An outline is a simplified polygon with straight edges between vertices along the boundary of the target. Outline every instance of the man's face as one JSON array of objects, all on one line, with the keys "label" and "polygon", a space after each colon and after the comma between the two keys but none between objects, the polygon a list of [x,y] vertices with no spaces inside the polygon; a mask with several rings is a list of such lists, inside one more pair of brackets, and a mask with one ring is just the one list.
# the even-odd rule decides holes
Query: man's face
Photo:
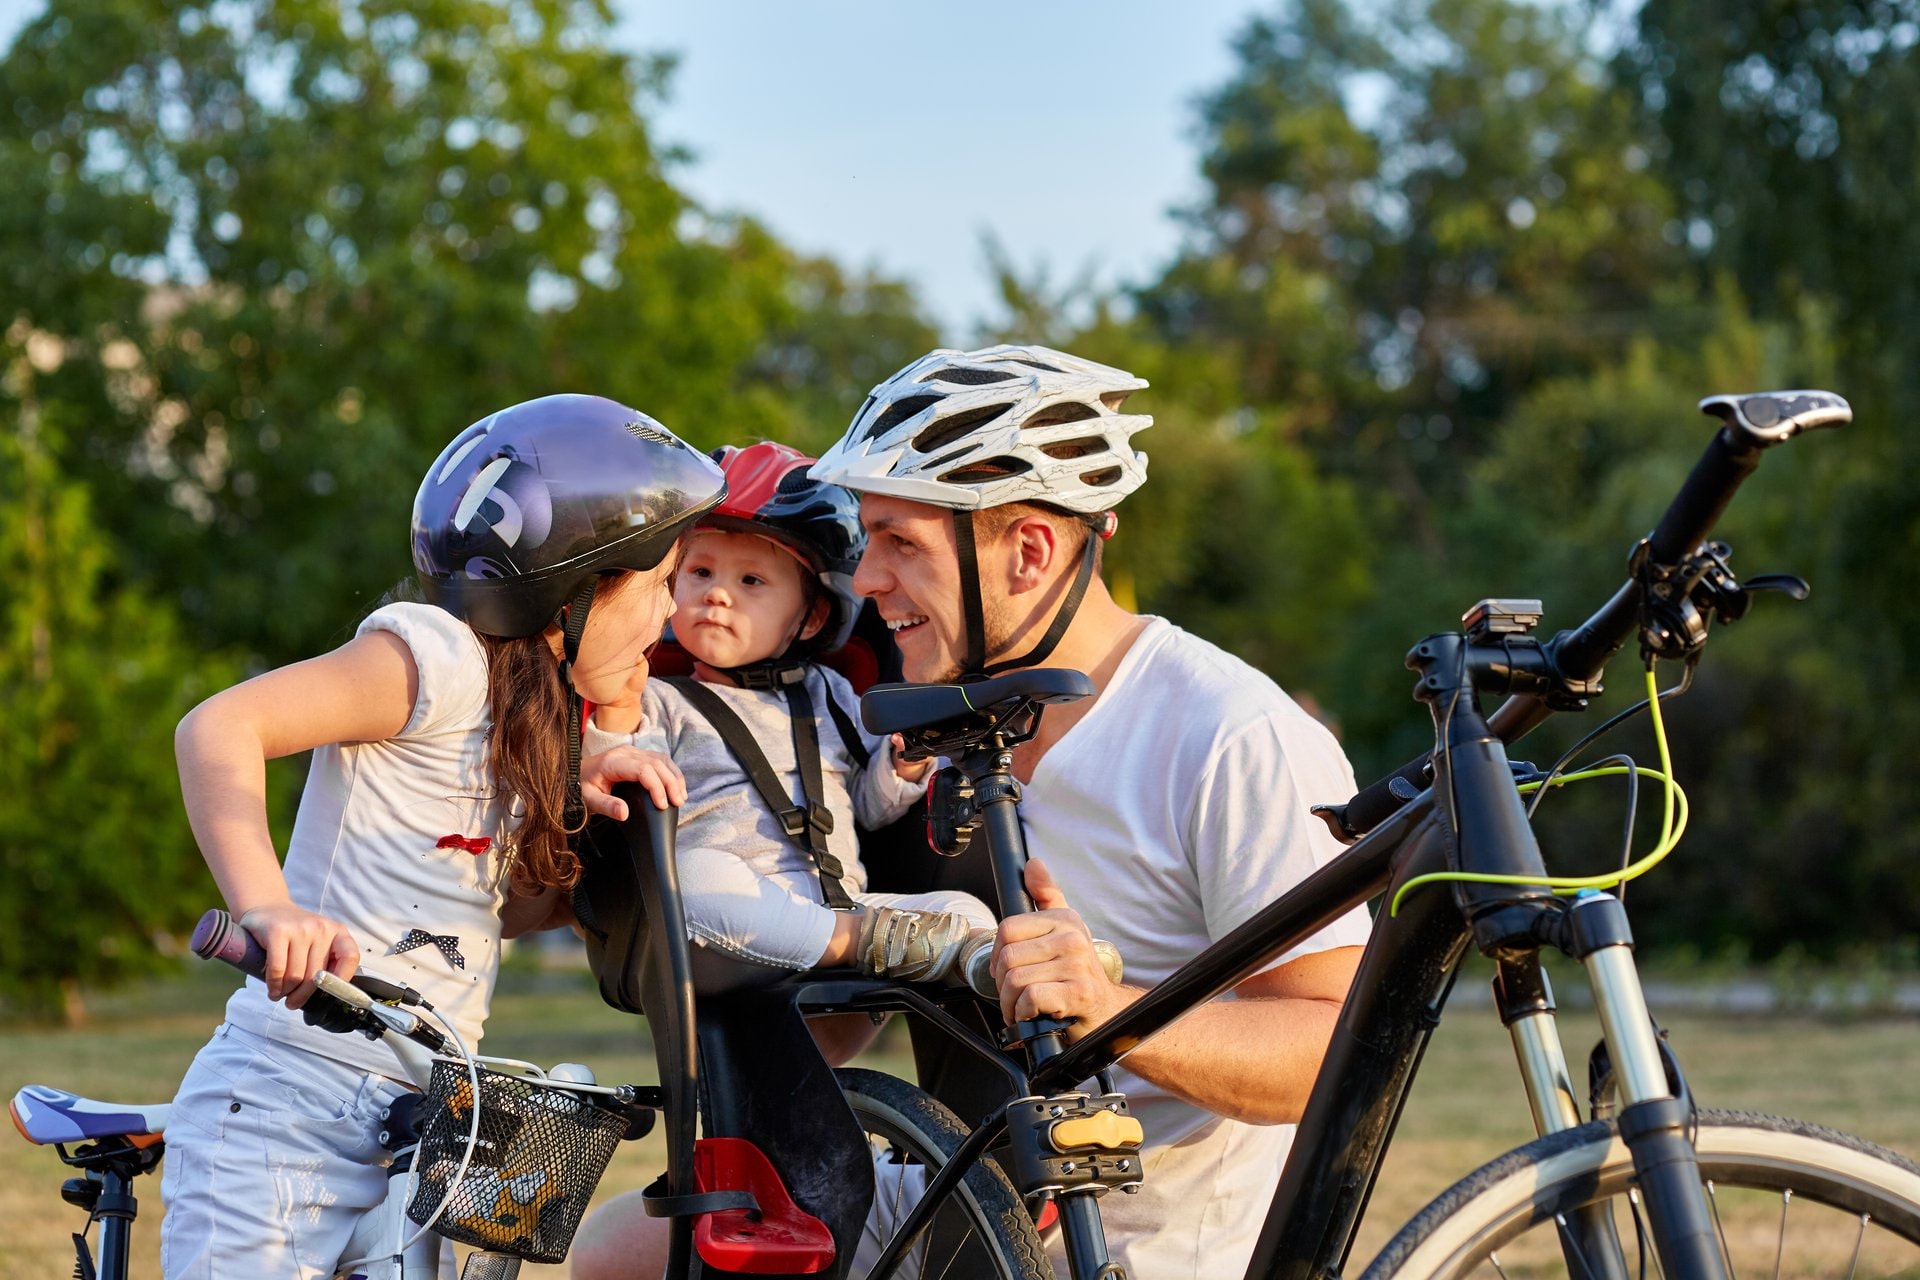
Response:
[{"label": "man's face", "polygon": [[950,680],[959,674],[965,654],[965,621],[952,518],[945,508],[889,496],[868,494],[861,497],[860,516],[870,538],[852,583],[857,593],[872,598],[900,648],[905,678],[916,683]]}]

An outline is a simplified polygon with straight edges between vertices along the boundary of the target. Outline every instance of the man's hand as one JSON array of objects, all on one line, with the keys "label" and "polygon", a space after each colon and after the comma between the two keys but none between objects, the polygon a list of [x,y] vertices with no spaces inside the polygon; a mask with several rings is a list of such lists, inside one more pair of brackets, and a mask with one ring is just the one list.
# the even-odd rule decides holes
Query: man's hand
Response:
[{"label": "man's hand", "polygon": [[1026,886],[1037,911],[1009,917],[1000,924],[991,968],[999,987],[1002,1014],[1008,1025],[1042,1016],[1077,1020],[1066,1036],[1074,1040],[1138,998],[1142,992],[1110,981],[1094,948],[1092,935],[1040,859],[1034,859],[1025,868]]},{"label": "man's hand", "polygon": [[612,787],[620,782],[636,781],[641,783],[657,808],[664,809],[685,803],[687,795],[684,777],[672,759],[663,753],[622,746],[589,757],[581,763],[582,800],[590,812],[623,821],[629,816],[628,805],[611,794]]}]

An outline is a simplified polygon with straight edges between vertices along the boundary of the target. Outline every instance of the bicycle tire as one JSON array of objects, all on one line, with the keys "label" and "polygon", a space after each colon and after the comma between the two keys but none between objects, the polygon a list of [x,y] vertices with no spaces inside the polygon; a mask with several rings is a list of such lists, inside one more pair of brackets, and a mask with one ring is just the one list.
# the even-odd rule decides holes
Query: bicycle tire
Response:
[{"label": "bicycle tire", "polygon": [[[912,1269],[904,1265],[896,1274],[927,1279],[989,1277],[999,1280],[1054,1280],[1054,1274],[1025,1206],[1004,1173],[988,1160],[967,1171],[949,1209],[943,1209],[919,1245]],[[876,1218],[898,1217],[914,1193],[905,1186],[914,1163],[929,1177],[944,1165],[968,1135],[968,1129],[951,1110],[909,1082],[871,1070],[844,1067],[836,1071],[840,1087],[857,1118],[875,1146]],[[887,1185],[889,1169],[899,1172],[890,1192]]]},{"label": "bicycle tire", "polygon": [[[1817,1274],[1857,1276],[1864,1257],[1870,1275],[1920,1275],[1920,1166],[1890,1150],[1818,1125],[1761,1114],[1702,1110],[1694,1140],[1730,1280],[1808,1273],[1803,1252],[1787,1253],[1789,1218],[1797,1234],[1814,1213],[1817,1242],[1852,1251]],[[1599,1122],[1556,1133],[1504,1154],[1455,1184],[1404,1226],[1368,1268],[1361,1280],[1461,1280],[1469,1276],[1565,1275],[1576,1270],[1562,1256],[1553,1224],[1557,1216],[1608,1200],[1626,1250],[1629,1274],[1659,1275],[1634,1197],[1632,1158],[1611,1122]],[[1737,1222],[1732,1197],[1761,1192],[1761,1268],[1742,1268],[1755,1206],[1740,1205]],[[1772,1260],[1766,1259],[1764,1232],[1774,1216],[1779,1222]],[[1533,1228],[1540,1245],[1505,1250]],[[1876,1228],[1872,1252],[1865,1249],[1869,1226]],[[1808,1200],[1821,1208],[1800,1208]]]}]

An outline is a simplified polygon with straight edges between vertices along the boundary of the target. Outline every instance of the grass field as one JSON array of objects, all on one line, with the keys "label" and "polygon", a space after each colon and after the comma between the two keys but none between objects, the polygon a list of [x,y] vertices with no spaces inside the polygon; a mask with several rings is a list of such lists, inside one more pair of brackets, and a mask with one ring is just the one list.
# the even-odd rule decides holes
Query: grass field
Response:
[{"label": "grass field", "polygon": [[[1920,1156],[1920,1023],[1907,1019],[1834,1022],[1797,1018],[1739,1019],[1703,1016],[1666,1019],[1701,1104],[1769,1111],[1818,1121]],[[1532,1136],[1506,1036],[1488,1009],[1455,1011],[1435,1037],[1376,1194],[1355,1257],[1367,1259],[1401,1222],[1447,1185],[1488,1158]],[[117,1101],[165,1100],[214,1024],[231,985],[224,974],[206,970],[95,1001],[95,1026],[85,1031],[14,1029],[0,1043],[0,1088],[8,1098],[23,1083],[46,1083]],[[583,974],[507,974],[485,1044],[489,1052],[550,1063],[565,1060],[589,1062],[603,1080],[651,1080],[654,1072],[643,1024],[601,1006]],[[81,1226],[81,1214],[58,1199],[64,1171],[53,1154],[8,1135],[0,1153],[0,1277],[55,1278],[71,1274],[70,1232]],[[644,1186],[664,1167],[658,1144],[652,1140],[624,1146],[601,1186],[602,1197]],[[136,1276],[155,1276],[160,1206],[155,1183],[141,1189],[141,1216],[136,1228]],[[1590,1019],[1576,1012],[1563,1015],[1563,1035],[1577,1067],[1597,1035]],[[566,1269],[527,1267],[524,1276],[559,1277]],[[902,1061],[892,1056],[872,1065],[901,1072]],[[1463,987],[1480,982],[1477,969],[1462,977]]]}]

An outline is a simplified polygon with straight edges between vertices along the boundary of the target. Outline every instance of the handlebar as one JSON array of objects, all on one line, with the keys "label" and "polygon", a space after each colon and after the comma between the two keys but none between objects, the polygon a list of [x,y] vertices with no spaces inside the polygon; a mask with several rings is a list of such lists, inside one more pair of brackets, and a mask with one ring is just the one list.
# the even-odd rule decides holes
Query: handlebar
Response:
[{"label": "handlebar", "polygon": [[[1852,409],[1842,397],[1827,391],[1804,390],[1707,397],[1698,403],[1701,411],[1723,422],[1652,532],[1643,541],[1645,558],[1657,565],[1675,565],[1706,540],[1740,486],[1756,468],[1764,451],[1807,431],[1843,426],[1852,420]],[[1638,578],[1629,578],[1603,606],[1577,628],[1557,634],[1547,645],[1553,668],[1567,681],[1578,683],[1594,679],[1639,626],[1643,591]],[[1431,783],[1430,753],[1415,758],[1360,790],[1342,809],[1325,811],[1348,838],[1365,834]],[[1503,743],[1515,742],[1554,713],[1543,696],[1528,694],[1509,697],[1488,719],[1488,726]]]},{"label": "handlebar", "polygon": [[[437,1053],[445,1047],[446,1039],[420,1016],[396,1005],[432,1009],[416,990],[360,972],[347,981],[323,970],[316,978],[315,1000],[335,1001],[344,1020],[337,1026],[329,1015],[309,1020],[329,1030],[360,1030],[374,1036],[391,1030]],[[203,959],[217,959],[254,978],[265,978],[266,954],[258,941],[222,909],[210,909],[201,917],[190,940],[190,948]]]}]

